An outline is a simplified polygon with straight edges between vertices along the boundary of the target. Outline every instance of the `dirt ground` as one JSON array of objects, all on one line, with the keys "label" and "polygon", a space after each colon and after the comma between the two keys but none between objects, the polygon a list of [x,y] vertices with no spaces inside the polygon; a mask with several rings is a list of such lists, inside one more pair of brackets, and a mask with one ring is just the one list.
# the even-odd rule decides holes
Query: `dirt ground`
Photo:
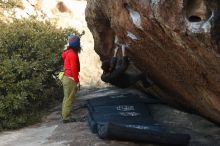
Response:
[{"label": "dirt ground", "polygon": [[[104,140],[100,139],[97,135],[91,132],[87,122],[86,116],[88,112],[86,105],[86,100],[88,99],[111,94],[116,93],[120,94],[125,92],[134,93],[144,98],[146,95],[140,92],[133,89],[125,89],[125,90],[109,87],[110,88],[96,89],[82,89],[78,94],[78,96],[73,107],[72,116],[78,121],[70,123],[63,124],[60,118],[60,114],[61,104],[49,110],[49,115],[45,116],[42,123],[37,124],[29,127],[14,131],[7,131],[0,134],[0,146],[157,146],[152,144],[110,140]],[[220,127],[197,115],[187,113],[177,110],[159,102],[153,103],[148,106],[153,117],[158,123],[166,125],[169,128],[177,132],[186,133],[190,134],[191,138],[190,145],[193,146],[220,146]]]}]

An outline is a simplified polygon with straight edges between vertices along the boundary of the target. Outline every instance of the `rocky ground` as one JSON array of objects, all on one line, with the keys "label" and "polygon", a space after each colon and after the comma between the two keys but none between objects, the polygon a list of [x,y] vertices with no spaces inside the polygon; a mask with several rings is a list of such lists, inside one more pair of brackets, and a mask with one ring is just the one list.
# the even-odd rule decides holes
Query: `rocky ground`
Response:
[{"label": "rocky ground", "polygon": [[[72,116],[78,120],[72,123],[63,124],[60,119],[60,105],[57,106],[49,110],[49,114],[43,119],[41,123],[18,130],[14,131],[7,131],[0,134],[0,146],[152,146],[152,144],[110,140],[104,140],[100,139],[97,135],[92,133],[87,123],[86,114],[87,116],[86,99],[92,98],[115,93],[130,92],[135,93],[144,98],[147,96],[142,93],[133,89],[126,89],[124,90],[111,87],[106,88],[94,89],[89,89],[83,88],[79,93],[73,108]],[[161,123],[178,132],[191,134],[191,138],[190,145],[195,146],[220,146],[220,127],[196,115],[183,112],[170,107],[158,101],[154,104],[149,104],[149,108],[154,119]]]}]

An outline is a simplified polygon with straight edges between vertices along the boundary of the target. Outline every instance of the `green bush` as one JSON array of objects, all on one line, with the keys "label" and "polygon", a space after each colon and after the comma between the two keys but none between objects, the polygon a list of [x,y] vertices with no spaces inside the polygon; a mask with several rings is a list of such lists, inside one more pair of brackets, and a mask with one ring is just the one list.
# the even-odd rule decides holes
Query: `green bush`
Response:
[{"label": "green bush", "polygon": [[40,22],[32,18],[24,20],[14,20],[13,23],[8,23],[0,22],[0,93],[0,129],[17,128],[33,122],[39,119],[39,111],[55,100],[61,89],[54,78],[55,73],[62,67],[61,53],[66,43],[66,36],[67,32],[78,33],[74,30],[70,29],[63,29],[57,28],[52,24],[48,22]]}]

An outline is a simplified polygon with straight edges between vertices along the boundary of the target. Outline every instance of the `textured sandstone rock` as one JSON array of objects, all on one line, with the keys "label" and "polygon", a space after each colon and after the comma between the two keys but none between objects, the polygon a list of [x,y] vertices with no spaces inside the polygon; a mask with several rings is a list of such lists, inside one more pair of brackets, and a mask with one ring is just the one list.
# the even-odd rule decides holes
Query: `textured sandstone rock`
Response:
[{"label": "textured sandstone rock", "polygon": [[219,10],[220,2],[216,0],[210,1],[206,0],[121,0],[88,0],[86,12],[86,19],[95,41],[95,50],[99,55],[102,61],[111,58],[113,52],[114,40],[116,35],[122,43],[129,45],[128,54],[136,68],[145,73],[151,78],[160,89],[162,97],[175,105],[184,107],[184,108],[193,110],[214,121],[220,123],[220,48],[219,39],[220,35],[219,30]]}]

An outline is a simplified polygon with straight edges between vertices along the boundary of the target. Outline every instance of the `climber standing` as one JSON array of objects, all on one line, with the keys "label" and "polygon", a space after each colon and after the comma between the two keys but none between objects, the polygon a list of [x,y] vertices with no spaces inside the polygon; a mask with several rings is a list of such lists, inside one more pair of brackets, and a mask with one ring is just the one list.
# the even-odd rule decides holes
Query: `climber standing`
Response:
[{"label": "climber standing", "polygon": [[64,76],[62,80],[63,85],[64,95],[62,106],[62,117],[63,123],[64,123],[72,122],[73,120],[71,118],[71,111],[72,107],[76,92],[77,92],[77,87],[80,87],[79,76],[78,77],[80,70],[80,64],[78,55],[81,51],[80,41],[80,37],[76,35],[71,35],[68,35],[68,46],[66,50],[62,53],[62,58],[64,62]]},{"label": "climber standing", "polygon": [[140,80],[143,83],[144,87],[149,87],[150,85],[150,83],[149,83],[144,75],[145,74],[136,74],[138,75],[129,74],[125,72],[127,70],[129,63],[128,57],[127,57],[125,52],[126,48],[125,44],[121,46],[122,54],[122,58],[121,62],[119,58],[117,55],[120,45],[118,44],[116,44],[116,48],[114,50],[114,55],[111,60],[111,62],[107,61],[103,61],[101,68],[103,69],[103,73],[101,77],[102,81],[112,84],[121,88],[127,88],[135,83]]}]

